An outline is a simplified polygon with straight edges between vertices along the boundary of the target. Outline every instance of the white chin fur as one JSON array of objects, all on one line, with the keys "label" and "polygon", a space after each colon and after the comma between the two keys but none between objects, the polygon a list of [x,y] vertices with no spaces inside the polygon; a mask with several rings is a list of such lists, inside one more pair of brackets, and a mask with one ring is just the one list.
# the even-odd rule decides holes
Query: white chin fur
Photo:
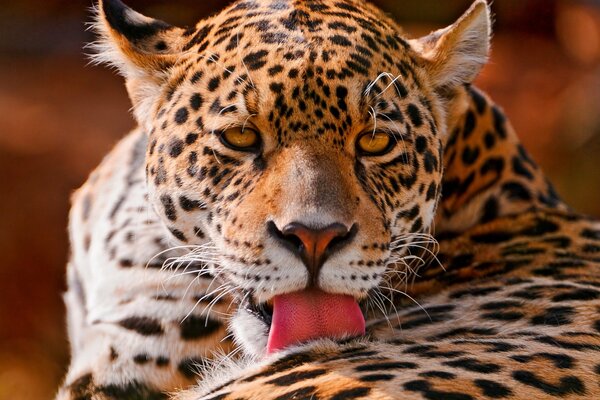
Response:
[{"label": "white chin fur", "polygon": [[268,338],[268,329],[264,323],[255,316],[245,310],[240,308],[236,312],[231,321],[231,327],[237,344],[243,348],[245,353],[255,357],[261,358],[266,354],[266,350]]}]

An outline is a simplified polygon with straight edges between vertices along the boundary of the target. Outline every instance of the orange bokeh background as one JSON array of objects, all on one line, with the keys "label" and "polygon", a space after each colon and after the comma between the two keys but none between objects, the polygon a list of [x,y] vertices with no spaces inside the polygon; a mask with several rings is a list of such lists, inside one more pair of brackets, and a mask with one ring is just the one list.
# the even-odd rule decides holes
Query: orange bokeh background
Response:
[{"label": "orange bokeh background", "polygon": [[[68,256],[66,225],[70,193],[83,183],[89,172],[134,123],[128,111],[130,105],[121,79],[106,68],[88,66],[82,50],[83,44],[93,39],[83,23],[89,20],[91,1],[45,0],[22,0],[2,5],[0,13],[0,253],[3,257],[0,266],[0,399],[51,399],[65,371],[68,359],[63,306],[61,296],[64,286],[64,266]],[[555,183],[559,192],[576,210],[600,216],[600,2],[596,0],[504,0],[493,3],[496,19],[492,58],[477,83],[503,106],[525,145]],[[377,4],[395,16],[411,34],[416,35],[450,24],[469,4],[469,0],[444,1],[434,0],[405,1],[377,0]],[[228,2],[218,0],[128,0],[128,4],[144,13],[178,24],[192,24],[199,18],[215,12]]]}]

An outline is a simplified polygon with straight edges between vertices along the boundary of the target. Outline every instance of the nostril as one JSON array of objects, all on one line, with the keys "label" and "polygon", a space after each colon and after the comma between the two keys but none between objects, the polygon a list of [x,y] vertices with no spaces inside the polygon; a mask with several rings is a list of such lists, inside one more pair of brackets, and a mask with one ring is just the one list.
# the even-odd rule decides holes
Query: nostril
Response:
[{"label": "nostril", "polygon": [[358,230],[357,224],[353,224],[349,231],[344,227],[345,233],[334,237],[329,243],[327,247],[327,251],[331,251],[341,247],[352,241],[356,234]]},{"label": "nostril", "polygon": [[[300,238],[287,230],[287,233],[285,227],[283,233],[272,220],[267,223],[267,229],[270,234],[277,239],[296,254],[302,251],[304,245]],[[286,228],[290,226],[288,225]]]},{"label": "nostril", "polygon": [[287,241],[297,249],[300,251],[304,250],[305,245],[301,239],[293,233],[288,233],[282,232],[283,234],[283,239]]}]

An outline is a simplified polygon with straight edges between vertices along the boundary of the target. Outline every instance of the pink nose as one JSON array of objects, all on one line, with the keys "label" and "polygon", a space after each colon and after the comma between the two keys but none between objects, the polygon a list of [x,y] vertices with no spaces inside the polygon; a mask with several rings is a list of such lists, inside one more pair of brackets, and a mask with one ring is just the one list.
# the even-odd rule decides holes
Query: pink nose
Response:
[{"label": "pink nose", "polygon": [[350,230],[344,225],[340,223],[335,223],[323,228],[316,229],[308,227],[298,222],[292,222],[279,231],[275,226],[271,226],[271,230],[276,229],[274,233],[277,238],[288,248],[302,260],[310,275],[311,285],[317,286],[319,272],[323,264],[332,252],[339,249],[350,242],[356,233],[355,224]]}]

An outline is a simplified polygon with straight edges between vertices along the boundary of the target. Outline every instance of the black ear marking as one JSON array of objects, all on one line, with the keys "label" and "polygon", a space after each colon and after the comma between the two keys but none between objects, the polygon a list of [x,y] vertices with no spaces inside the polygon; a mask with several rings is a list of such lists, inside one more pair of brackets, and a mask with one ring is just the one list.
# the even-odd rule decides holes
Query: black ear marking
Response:
[{"label": "black ear marking", "polygon": [[131,41],[138,41],[155,35],[173,27],[169,24],[160,20],[147,18],[127,6],[121,0],[102,0],[101,7],[103,13],[110,27]]}]

